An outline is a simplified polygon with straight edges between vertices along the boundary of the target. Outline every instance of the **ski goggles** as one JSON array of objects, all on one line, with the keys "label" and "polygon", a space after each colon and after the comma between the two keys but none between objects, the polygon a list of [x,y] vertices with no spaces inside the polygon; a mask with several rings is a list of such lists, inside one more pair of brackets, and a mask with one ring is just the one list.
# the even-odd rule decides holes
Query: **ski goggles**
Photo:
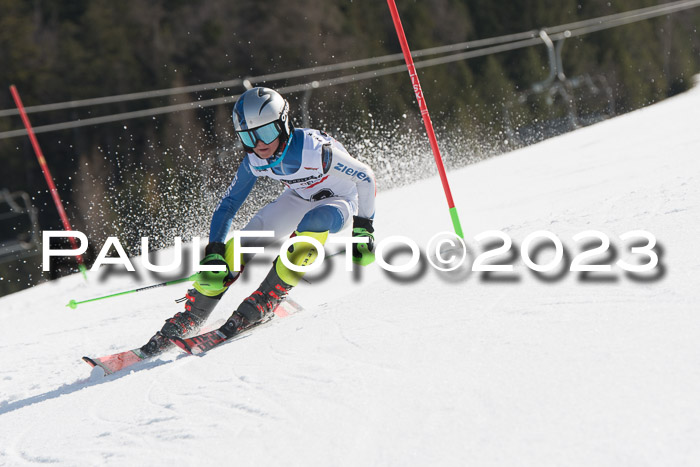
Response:
[{"label": "ski goggles", "polygon": [[280,133],[276,122],[273,122],[251,130],[246,130],[236,131],[244,146],[254,148],[258,140],[263,142],[265,144],[269,144],[279,137]]}]

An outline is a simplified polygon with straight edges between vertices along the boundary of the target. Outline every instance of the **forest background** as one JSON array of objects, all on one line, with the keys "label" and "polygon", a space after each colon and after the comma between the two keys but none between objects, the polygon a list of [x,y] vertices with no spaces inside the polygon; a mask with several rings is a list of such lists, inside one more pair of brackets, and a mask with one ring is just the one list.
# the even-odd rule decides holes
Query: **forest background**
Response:
[{"label": "forest background", "polygon": [[[233,80],[398,53],[399,46],[386,2],[377,0],[148,0],[62,0],[0,0],[0,110],[15,108],[8,86],[16,85],[26,106]],[[550,72],[547,48],[542,45],[420,69],[419,76],[448,168],[454,168],[531,143],[581,125],[646,106],[689,88],[700,67],[700,7],[565,40],[562,50],[563,72],[569,78],[590,84],[570,88],[570,103],[558,93],[532,93],[533,86],[544,81]],[[243,155],[230,122],[231,103],[143,118],[45,133],[37,135],[74,229],[87,233],[91,246],[88,263],[109,235],[118,237],[129,254],[138,254],[141,236],[150,237],[152,250],[170,246],[175,236],[207,238],[212,210],[230,182]],[[287,95],[296,125],[302,125],[299,109],[308,97],[308,125],[325,130],[341,141],[355,156],[370,163],[378,174],[380,191],[435,173],[408,75],[404,72]],[[396,0],[412,51],[549,27],[665,3],[652,0],[512,0],[506,3],[489,0]],[[63,229],[27,136],[0,139],[1,190],[27,193],[38,214],[38,231]],[[173,96],[31,114],[33,126],[37,126],[243,93],[243,86]],[[0,258],[0,296],[77,269],[74,263],[52,265],[52,274],[41,272],[41,255]],[[278,186],[259,182],[233,227],[241,228],[250,214],[279,190]],[[23,234],[24,226],[3,220],[1,243]],[[324,78],[324,76],[252,83],[277,87]],[[20,118],[0,117],[0,133],[22,128]]]}]

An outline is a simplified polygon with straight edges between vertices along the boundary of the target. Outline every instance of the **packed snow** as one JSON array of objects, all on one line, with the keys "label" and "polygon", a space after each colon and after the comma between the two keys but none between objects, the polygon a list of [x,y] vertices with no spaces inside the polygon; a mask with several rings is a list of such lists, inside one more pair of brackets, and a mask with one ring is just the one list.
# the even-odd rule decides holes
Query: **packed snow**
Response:
[{"label": "packed snow", "polygon": [[[405,273],[389,273],[377,264],[352,272],[345,271],[342,254],[329,259],[291,294],[305,309],[197,358],[176,351],[105,378],[81,361],[82,355],[99,356],[140,346],[181,306],[173,301],[185,294],[187,283],[80,305],[75,311],[65,306],[71,299],[82,300],[168,279],[103,269],[90,274],[87,283],[79,274],[0,298],[0,441],[0,465],[201,465],[215,462],[240,466],[608,465],[697,465],[700,458],[700,311],[698,235],[700,231],[700,88],[656,105],[448,173],[467,241],[467,262],[452,272],[440,272],[430,264],[427,243],[433,235],[453,229],[438,177],[379,194],[375,226],[378,241],[400,234],[419,244],[422,261]],[[232,287],[210,319],[212,325],[224,319],[259,284],[276,252],[273,248]],[[504,244],[495,234],[476,242],[476,235],[497,230],[514,244],[491,262],[515,265],[512,272],[471,272],[475,256]],[[600,245],[608,237],[611,247],[586,259],[585,264],[610,264],[610,272],[569,272],[573,258]],[[658,241],[649,254],[632,251],[648,242],[642,238],[621,239],[622,234],[644,230]],[[643,265],[656,255],[659,261],[649,272],[627,273],[616,262]],[[523,249],[537,264],[554,263],[554,270],[538,274],[523,261]],[[393,264],[407,264],[411,253],[387,249],[386,260]],[[555,237],[524,249],[523,240],[542,230]],[[557,264],[552,244],[558,238],[563,245],[563,259]],[[597,236],[573,241],[577,233],[598,231]],[[461,253],[458,247],[442,256]]]}]

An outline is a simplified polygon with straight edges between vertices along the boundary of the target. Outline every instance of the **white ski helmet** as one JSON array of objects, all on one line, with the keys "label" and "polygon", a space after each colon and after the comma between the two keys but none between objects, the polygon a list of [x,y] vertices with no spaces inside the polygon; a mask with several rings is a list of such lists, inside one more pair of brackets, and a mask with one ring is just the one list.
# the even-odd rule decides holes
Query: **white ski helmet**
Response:
[{"label": "white ski helmet", "polygon": [[235,130],[246,149],[252,150],[259,139],[269,145],[275,138],[280,137],[280,148],[286,143],[293,129],[288,114],[289,104],[279,93],[271,89],[263,87],[256,87],[245,92],[239,97],[233,109],[232,116]]}]

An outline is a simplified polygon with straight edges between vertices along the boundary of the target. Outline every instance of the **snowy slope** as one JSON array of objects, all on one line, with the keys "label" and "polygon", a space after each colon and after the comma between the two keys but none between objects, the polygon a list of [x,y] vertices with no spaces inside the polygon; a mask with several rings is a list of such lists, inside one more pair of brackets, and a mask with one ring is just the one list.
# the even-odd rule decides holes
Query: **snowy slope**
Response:
[{"label": "snowy slope", "polygon": [[[405,275],[389,275],[375,264],[357,274],[345,272],[338,257],[294,291],[294,298],[307,309],[199,358],[172,353],[125,374],[97,379],[79,357],[99,355],[141,345],[178,307],[172,300],[185,294],[185,284],[85,305],[71,312],[64,303],[134,287],[133,277],[95,274],[87,285],[78,275],[1,298],[0,351],[0,464],[119,465],[190,465],[205,461],[241,465],[456,465],[696,465],[700,459],[700,325],[699,300],[700,155],[700,92],[699,88],[657,105],[450,173],[449,177],[471,251],[481,251],[472,237],[487,230],[502,230],[514,240],[513,273],[488,276],[464,268],[441,274],[426,263]],[[534,231],[549,230],[562,240],[569,260],[582,249],[571,237],[586,230],[600,230],[612,240],[614,254],[593,257],[593,262],[636,261],[619,235],[642,228],[658,238],[660,263],[650,275],[631,276],[618,269],[587,276],[561,269],[539,278],[518,258],[521,242]],[[424,248],[431,235],[451,228],[438,178],[379,194],[376,226],[378,238],[404,234]],[[228,293],[210,321],[222,320],[255,287],[268,266],[263,261]],[[546,263],[553,250],[544,249],[537,262]]]}]

